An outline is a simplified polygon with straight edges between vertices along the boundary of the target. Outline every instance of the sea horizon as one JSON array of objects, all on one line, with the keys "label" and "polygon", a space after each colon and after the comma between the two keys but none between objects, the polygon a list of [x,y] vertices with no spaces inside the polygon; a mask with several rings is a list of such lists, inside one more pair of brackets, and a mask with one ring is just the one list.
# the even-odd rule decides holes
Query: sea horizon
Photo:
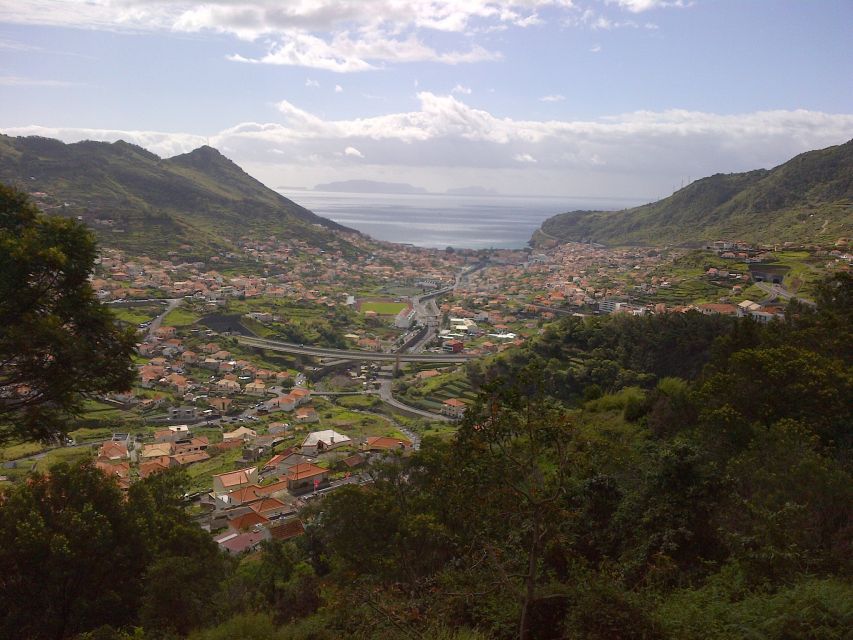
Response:
[{"label": "sea horizon", "polygon": [[573,210],[619,210],[648,202],[646,198],[541,196],[448,194],[436,193],[399,194],[277,189],[282,194],[318,215],[359,231],[379,240],[432,248],[482,249],[487,248],[516,249],[526,247],[533,233],[548,217]]}]

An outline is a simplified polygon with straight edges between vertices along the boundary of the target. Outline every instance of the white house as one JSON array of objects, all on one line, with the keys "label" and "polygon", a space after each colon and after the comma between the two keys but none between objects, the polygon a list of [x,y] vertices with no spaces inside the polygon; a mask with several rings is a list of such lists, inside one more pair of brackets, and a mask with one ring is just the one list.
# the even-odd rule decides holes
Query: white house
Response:
[{"label": "white house", "polygon": [[310,433],[302,444],[302,451],[303,455],[313,456],[328,450],[330,450],[352,443],[351,439],[347,436],[336,432],[332,430],[324,430]]}]

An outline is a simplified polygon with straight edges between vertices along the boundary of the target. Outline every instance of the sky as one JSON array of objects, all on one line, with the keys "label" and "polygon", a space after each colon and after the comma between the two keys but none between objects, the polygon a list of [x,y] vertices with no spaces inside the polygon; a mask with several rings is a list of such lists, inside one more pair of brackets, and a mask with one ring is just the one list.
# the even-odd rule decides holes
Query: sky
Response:
[{"label": "sky", "polygon": [[310,188],[319,183],[353,179],[405,182],[434,191],[475,185],[507,194],[657,199],[696,177],[778,165],[798,153],[853,139],[853,2],[849,0],[261,0],[251,2],[160,0],[0,0],[0,131],[10,135],[44,135],[68,141],[125,139],[166,158],[209,143],[272,188]]}]

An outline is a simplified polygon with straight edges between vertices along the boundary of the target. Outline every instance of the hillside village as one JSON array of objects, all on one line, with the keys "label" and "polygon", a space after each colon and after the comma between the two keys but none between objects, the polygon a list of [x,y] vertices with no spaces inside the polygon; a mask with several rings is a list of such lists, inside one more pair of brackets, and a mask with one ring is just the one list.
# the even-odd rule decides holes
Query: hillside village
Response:
[{"label": "hillside village", "polygon": [[[96,466],[126,489],[134,482],[177,467],[186,469],[192,481],[191,509],[196,519],[229,553],[243,552],[270,538],[286,539],[302,532],[297,510],[308,499],[352,482],[370,482],[370,463],[387,455],[407,455],[425,433],[450,433],[476,395],[461,364],[353,363],[340,356],[315,357],[297,352],[278,353],[244,343],[244,336],[356,353],[440,353],[483,359],[520,346],[563,315],[698,313],[750,317],[761,323],[782,319],[789,299],[809,300],[812,285],[826,272],[849,270],[853,259],[847,237],[826,246],[769,246],[720,240],[701,249],[632,247],[616,248],[574,242],[530,250],[442,250],[384,243],[340,231],[347,244],[319,246],[296,238],[244,238],[233,248],[201,258],[190,245],[181,246],[162,259],[103,248],[90,282],[98,297],[139,334],[134,388],[92,400],[74,439],[77,453],[96,459]],[[21,479],[28,457],[17,459],[7,454],[5,482]]]}]

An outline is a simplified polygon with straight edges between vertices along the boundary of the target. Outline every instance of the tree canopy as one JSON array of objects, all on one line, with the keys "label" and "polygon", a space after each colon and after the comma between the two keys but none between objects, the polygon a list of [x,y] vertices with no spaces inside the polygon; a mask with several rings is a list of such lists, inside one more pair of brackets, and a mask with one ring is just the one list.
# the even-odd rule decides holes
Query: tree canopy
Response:
[{"label": "tree canopy", "polygon": [[49,440],[66,431],[69,416],[79,409],[83,395],[128,389],[132,379],[131,361],[135,340],[132,331],[118,328],[108,309],[98,302],[89,280],[97,254],[93,236],[76,220],[42,215],[23,192],[0,184],[0,440],[12,438]]}]

